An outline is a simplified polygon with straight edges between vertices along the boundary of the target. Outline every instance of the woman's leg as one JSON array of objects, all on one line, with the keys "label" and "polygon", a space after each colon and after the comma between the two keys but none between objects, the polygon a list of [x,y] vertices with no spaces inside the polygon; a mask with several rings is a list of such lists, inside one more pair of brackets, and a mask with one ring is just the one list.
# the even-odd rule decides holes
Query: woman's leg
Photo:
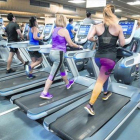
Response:
[{"label": "woman's leg", "polygon": [[69,89],[70,89],[73,84],[74,84],[74,80],[68,80],[65,70],[64,62],[60,68],[60,74],[62,77],[66,85],[66,88]]},{"label": "woman's leg", "polygon": [[31,63],[30,67],[31,65],[31,69],[35,69],[33,68],[35,67],[42,63],[43,60],[41,56],[40,58],[35,58],[35,61]]},{"label": "woman's leg", "polygon": [[[104,84],[103,86],[104,94],[105,96],[109,94],[110,94],[112,93],[107,91],[108,87],[109,77]],[[100,58],[95,58],[95,62],[96,64],[99,68],[100,70],[101,67]],[[104,97],[103,98],[104,100]]]},{"label": "woman's leg", "polygon": [[90,98],[89,104],[84,108],[92,115],[96,114],[95,113],[92,109],[93,104],[95,103],[98,97],[102,90],[103,86],[105,82],[108,78],[111,72],[115,65],[115,62],[112,60],[104,58],[101,58],[100,60],[101,66],[99,75],[95,85],[94,89],[92,93],[91,100]]},{"label": "woman's leg", "polygon": [[63,52],[59,51],[53,51],[50,53],[50,57],[53,63],[53,66],[52,66],[50,74],[45,84],[44,90],[43,91],[40,96],[41,98],[48,99],[52,98],[53,96],[48,93],[48,91],[50,87],[53,82],[55,77],[58,72],[59,68],[60,69],[64,59],[64,55]]}]

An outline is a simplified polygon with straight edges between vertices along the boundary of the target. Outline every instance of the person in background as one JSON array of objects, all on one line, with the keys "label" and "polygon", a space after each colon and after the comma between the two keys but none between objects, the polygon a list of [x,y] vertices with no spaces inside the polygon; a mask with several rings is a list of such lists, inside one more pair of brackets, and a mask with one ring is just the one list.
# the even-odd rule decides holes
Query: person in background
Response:
[{"label": "person in background", "polygon": [[86,16],[88,17],[83,20],[83,24],[91,24],[95,25],[95,21],[93,19],[92,21],[91,13],[89,12],[87,12]]},{"label": "person in background", "polygon": [[[83,24],[91,24],[95,25],[95,21],[92,19],[90,11],[89,13],[88,11],[86,15],[87,17],[83,20]],[[91,48],[95,49],[96,47],[96,42],[91,43],[93,44],[93,47]]]},{"label": "person in background", "polygon": [[20,31],[21,29],[21,33],[23,33],[24,28],[24,24],[21,24]]},{"label": "person in background", "polygon": [[[59,70],[60,70],[60,74],[62,77],[66,85],[67,90],[68,89],[74,84],[74,80],[68,80],[65,70],[64,63],[64,55],[66,52],[66,44],[68,43],[69,46],[81,49],[82,47],[73,43],[70,37],[69,33],[67,29],[65,29],[67,20],[65,16],[63,15],[57,15],[56,20],[56,27],[53,32],[52,35],[52,49],[51,49],[49,57],[53,63],[50,73],[50,74],[46,82],[44,89],[41,94],[40,97],[44,99],[50,99],[54,96],[48,92],[53,82],[55,77]],[[57,91],[55,91],[56,93],[57,95]]]},{"label": "person in background", "polygon": [[[27,39],[29,39],[29,45],[39,45],[39,41],[43,40],[43,36],[39,36],[39,32],[37,18],[35,17],[31,17],[29,21],[29,27]],[[31,64],[32,65],[27,65],[26,68],[27,79],[31,79],[35,78],[35,75],[32,74],[33,70],[34,67],[37,66],[42,63],[42,57],[41,53],[40,53],[37,51],[29,51],[30,56],[32,61]]]},{"label": "person in background", "polygon": [[74,40],[74,34],[76,34],[76,32],[74,30],[73,23],[73,19],[71,17],[69,20],[69,23],[66,28],[68,31],[71,39]]},{"label": "person in background", "polygon": [[[10,12],[7,16],[8,21],[9,19],[9,24],[7,25],[5,29],[5,33],[8,37],[8,43],[13,42],[17,42],[19,41],[18,36],[19,35],[22,40],[24,40],[23,35],[21,33],[19,25],[16,23],[16,19],[14,15],[11,13]],[[18,49],[19,48],[12,48],[12,45],[10,48],[10,51],[7,63],[7,69],[6,73],[9,74],[7,73],[12,73],[16,71],[17,70],[13,70],[11,67],[11,65],[14,55],[16,54],[18,59],[22,62],[23,65],[24,63],[24,68],[28,63],[29,62],[25,62],[22,58]]]},{"label": "person in background", "polygon": [[107,5],[104,9],[103,13],[104,23],[99,24],[94,26],[88,36],[88,40],[93,41],[95,41],[94,36],[96,35],[98,36],[99,46],[97,51],[96,52],[95,57],[95,61],[100,70],[96,83],[93,90],[91,98],[89,102],[85,107],[86,111],[91,115],[95,115],[95,112],[93,106],[95,103],[102,90],[102,89],[104,85],[104,94],[102,99],[107,101],[112,94],[109,90],[107,93],[108,83],[108,79],[115,65],[115,61],[117,54],[117,42],[119,38],[120,46],[124,46],[125,44],[125,39],[123,33],[123,31],[120,25],[118,25],[118,18],[116,17],[114,13],[115,11],[115,7],[112,5]]},{"label": "person in background", "polygon": [[[139,18],[137,25],[136,32],[135,30],[134,37],[135,37],[140,39],[140,20]],[[136,65],[136,71],[135,80],[139,79],[139,65]]]}]

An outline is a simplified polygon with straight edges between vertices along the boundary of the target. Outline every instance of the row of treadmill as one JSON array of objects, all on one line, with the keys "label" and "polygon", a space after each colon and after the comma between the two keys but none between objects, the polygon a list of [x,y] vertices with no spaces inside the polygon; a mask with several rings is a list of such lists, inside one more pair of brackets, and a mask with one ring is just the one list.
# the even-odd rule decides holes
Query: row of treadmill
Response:
[{"label": "row of treadmill", "polygon": [[[47,131],[54,133],[62,139],[67,140],[100,140],[109,139],[119,128],[125,121],[135,110],[139,106],[140,96],[140,89],[132,86],[121,83],[111,81],[110,78],[109,91],[113,92],[112,96],[109,100],[105,101],[102,100],[102,93],[95,104],[96,116],[91,116],[84,110],[84,106],[86,105],[89,100],[97,78],[99,71],[94,61],[94,57],[96,50],[92,50],[88,48],[81,50],[74,50],[72,49],[66,52],[65,56],[65,60],[70,71],[75,81],[75,83],[68,91],[65,87],[65,83],[61,81],[61,77],[59,73],[57,75],[54,83],[51,87],[49,92],[53,95],[53,98],[49,100],[45,100],[39,97],[41,92],[44,88],[35,88],[44,84],[48,76],[51,69],[51,63],[49,62],[48,55],[51,49],[51,35],[54,28],[54,24],[46,24],[42,33],[45,35],[44,41],[44,45],[34,46],[28,46],[28,41],[9,43],[5,40],[0,40],[1,58],[3,58],[3,53],[8,54],[9,47],[19,48],[20,52],[22,56],[25,61],[31,61],[29,56],[28,51],[38,51],[42,53],[43,59],[43,63],[34,70],[35,79],[27,79],[25,74],[23,65],[17,61],[13,62],[12,67],[16,69],[16,72],[11,74],[5,75],[5,67],[1,59],[0,66],[0,96],[12,96],[10,102],[20,107],[27,115],[30,119],[34,120],[43,119],[43,124]],[[125,49],[119,48],[119,56],[121,56],[121,62],[119,59],[119,66],[123,69],[122,73],[124,73],[137,64],[139,64],[140,56],[138,52],[132,52],[130,48],[135,44],[131,42],[136,42],[137,48],[139,48],[139,39],[133,38],[134,32],[136,28],[137,22],[133,20],[129,21],[126,20],[119,23],[123,29],[127,47]],[[85,25],[81,24],[79,28],[75,37],[75,41],[77,44],[84,45],[88,42],[86,37],[92,28],[92,25]],[[87,58],[90,62],[90,68],[94,74],[94,78],[92,77],[81,76],[78,70],[78,66],[76,65],[76,61],[87,60]],[[24,32],[25,34],[29,28],[25,28]],[[130,73],[129,77],[134,76]]]}]

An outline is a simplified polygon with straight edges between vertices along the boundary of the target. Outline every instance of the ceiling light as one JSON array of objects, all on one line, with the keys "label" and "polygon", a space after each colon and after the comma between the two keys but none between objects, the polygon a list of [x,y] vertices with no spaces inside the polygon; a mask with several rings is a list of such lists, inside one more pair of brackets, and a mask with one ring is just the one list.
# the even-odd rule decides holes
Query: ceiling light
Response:
[{"label": "ceiling light", "polygon": [[133,2],[127,2],[127,4],[132,5],[140,5],[140,1],[137,1]]},{"label": "ceiling light", "polygon": [[71,0],[67,2],[79,4],[80,3],[85,3],[87,1],[83,0]]},{"label": "ceiling light", "polygon": [[132,15],[132,17],[140,17],[140,15]]},{"label": "ceiling light", "polygon": [[116,9],[115,12],[122,12],[122,10],[120,9]]},{"label": "ceiling light", "polygon": [[45,17],[41,17],[39,18],[45,19]]}]

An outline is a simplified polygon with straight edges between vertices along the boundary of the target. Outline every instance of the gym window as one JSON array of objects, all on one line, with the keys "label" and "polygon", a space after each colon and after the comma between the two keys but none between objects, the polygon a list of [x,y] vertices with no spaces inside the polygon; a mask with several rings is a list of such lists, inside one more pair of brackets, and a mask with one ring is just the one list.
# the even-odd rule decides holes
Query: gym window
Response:
[{"label": "gym window", "polygon": [[71,6],[63,5],[63,9],[66,10],[72,11],[76,12],[76,8]]},{"label": "gym window", "polygon": [[30,0],[30,5],[43,7],[50,8],[50,3],[48,3],[44,1],[34,0]]}]

